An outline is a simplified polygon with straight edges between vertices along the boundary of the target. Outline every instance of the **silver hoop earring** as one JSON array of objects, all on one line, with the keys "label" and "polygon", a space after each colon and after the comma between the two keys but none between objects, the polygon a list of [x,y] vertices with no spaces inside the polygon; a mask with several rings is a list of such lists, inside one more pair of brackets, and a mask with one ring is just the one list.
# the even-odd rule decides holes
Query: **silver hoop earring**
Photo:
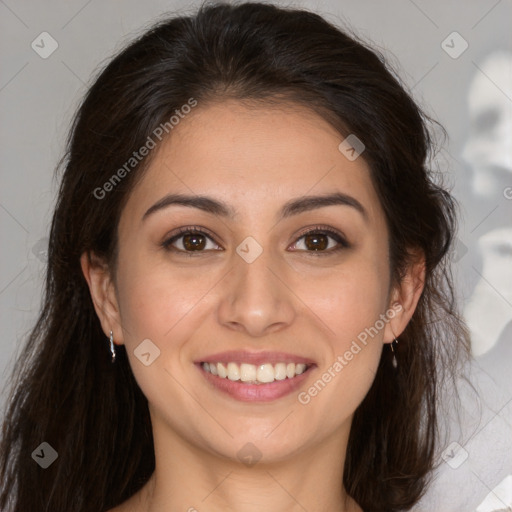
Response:
[{"label": "silver hoop earring", "polygon": [[392,364],[395,369],[396,369],[398,365],[395,351],[393,347],[393,343],[399,344],[398,343],[398,341],[396,337],[391,343],[390,347],[393,354],[392,360]]},{"label": "silver hoop earring", "polygon": [[112,359],[111,362],[114,363],[116,357],[115,346],[114,348],[113,337],[113,333],[114,332],[110,331],[110,350],[112,355]]}]

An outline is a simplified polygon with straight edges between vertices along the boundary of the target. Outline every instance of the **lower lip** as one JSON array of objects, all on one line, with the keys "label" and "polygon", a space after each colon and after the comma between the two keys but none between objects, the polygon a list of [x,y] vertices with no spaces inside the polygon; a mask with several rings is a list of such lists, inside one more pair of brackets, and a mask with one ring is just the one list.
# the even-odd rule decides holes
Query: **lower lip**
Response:
[{"label": "lower lip", "polygon": [[233,381],[227,378],[223,378],[216,376],[204,370],[200,363],[197,366],[207,381],[217,389],[229,395],[236,400],[247,402],[269,402],[283,397],[297,390],[305,379],[308,377],[313,366],[309,367],[305,372],[290,379],[288,378],[270,383],[256,384],[249,384],[238,381]]}]

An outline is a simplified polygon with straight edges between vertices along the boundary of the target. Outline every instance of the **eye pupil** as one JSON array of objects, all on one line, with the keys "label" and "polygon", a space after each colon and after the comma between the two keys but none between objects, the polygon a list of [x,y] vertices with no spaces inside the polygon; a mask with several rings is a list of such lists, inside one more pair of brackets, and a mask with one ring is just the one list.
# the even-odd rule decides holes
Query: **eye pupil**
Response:
[{"label": "eye pupil", "polygon": [[319,233],[314,234],[309,234],[305,236],[305,243],[307,248],[313,250],[322,250],[328,248],[328,239],[327,235]]},{"label": "eye pupil", "polygon": [[206,244],[205,236],[195,233],[190,234],[183,235],[183,243],[184,247],[188,250],[200,250],[204,248]]}]

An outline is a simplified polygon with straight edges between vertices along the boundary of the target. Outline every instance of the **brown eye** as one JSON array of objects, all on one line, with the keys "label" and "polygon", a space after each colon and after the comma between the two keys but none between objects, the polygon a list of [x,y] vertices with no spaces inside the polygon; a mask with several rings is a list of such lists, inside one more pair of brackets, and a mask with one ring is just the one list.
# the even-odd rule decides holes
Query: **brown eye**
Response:
[{"label": "brown eye", "polygon": [[206,238],[201,234],[188,234],[183,236],[183,245],[186,250],[196,251],[194,250],[203,250],[206,245]]},{"label": "brown eye", "polygon": [[334,253],[342,249],[350,247],[349,243],[345,239],[341,234],[330,229],[322,228],[315,228],[303,233],[297,240],[293,246],[293,249],[309,253],[317,254],[319,255],[325,253],[326,255]]},{"label": "brown eye", "polygon": [[309,234],[304,237],[306,247],[311,250],[323,250],[327,248],[329,244],[328,240],[328,236],[322,233],[316,233],[314,234]]},{"label": "brown eye", "polygon": [[202,231],[188,228],[179,230],[179,233],[166,240],[161,244],[165,249],[170,251],[192,255],[191,253],[195,253],[208,252],[212,250],[219,250],[219,246],[215,243],[211,237]]}]

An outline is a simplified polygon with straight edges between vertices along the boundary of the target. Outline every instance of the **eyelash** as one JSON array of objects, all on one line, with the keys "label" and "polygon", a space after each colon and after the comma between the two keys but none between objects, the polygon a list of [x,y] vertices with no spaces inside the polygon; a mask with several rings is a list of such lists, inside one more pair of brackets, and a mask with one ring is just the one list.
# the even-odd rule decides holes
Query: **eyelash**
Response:
[{"label": "eyelash", "polygon": [[[300,250],[300,252],[304,252],[314,257],[321,256],[328,256],[351,247],[342,234],[326,226],[316,226],[301,233],[293,244],[294,245],[302,238],[310,234],[320,234],[329,236],[339,244],[337,247],[321,251],[312,251]],[[166,239],[160,244],[165,250],[185,255],[189,257],[195,257],[206,251],[186,251],[173,247],[171,244],[186,234],[200,234],[205,236],[218,245],[213,236],[203,228],[195,226],[186,226],[178,229],[171,237]]]}]

